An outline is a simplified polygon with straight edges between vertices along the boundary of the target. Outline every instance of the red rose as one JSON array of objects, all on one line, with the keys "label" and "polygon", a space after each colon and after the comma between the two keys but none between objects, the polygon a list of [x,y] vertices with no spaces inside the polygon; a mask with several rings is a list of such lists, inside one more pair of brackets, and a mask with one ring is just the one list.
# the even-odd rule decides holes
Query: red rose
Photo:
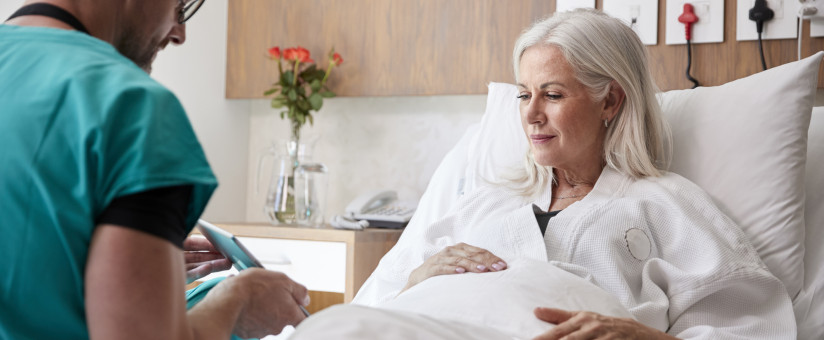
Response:
[{"label": "red rose", "polygon": [[298,60],[302,63],[309,63],[314,62],[310,57],[310,52],[306,49],[302,47],[297,47],[296,51],[297,59]]},{"label": "red rose", "polygon": [[333,60],[336,66],[342,64],[343,60],[339,53],[334,53],[333,58]]},{"label": "red rose", "polygon": [[297,59],[296,49],[292,48],[288,48],[283,51],[283,58],[288,61],[292,61],[296,59]]},{"label": "red rose", "polygon": [[268,49],[268,54],[269,52],[270,59],[278,59],[281,57],[281,53],[279,47],[273,47]]}]

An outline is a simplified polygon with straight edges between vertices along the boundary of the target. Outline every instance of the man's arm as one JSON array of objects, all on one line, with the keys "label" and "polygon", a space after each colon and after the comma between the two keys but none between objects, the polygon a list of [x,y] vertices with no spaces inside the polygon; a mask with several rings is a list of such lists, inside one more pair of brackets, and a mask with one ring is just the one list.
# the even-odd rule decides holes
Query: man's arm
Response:
[{"label": "man's arm", "polygon": [[[184,259],[181,250],[168,241],[146,233],[124,227],[103,224],[97,226],[92,238],[85,275],[85,296],[88,328],[92,339],[228,339],[233,332],[250,335],[278,334],[285,324],[298,324],[303,318],[297,302],[303,303],[307,290],[279,273],[262,270],[249,270],[220,284],[195,308],[187,313],[184,292],[185,278]],[[265,324],[248,320],[269,320]]]}]

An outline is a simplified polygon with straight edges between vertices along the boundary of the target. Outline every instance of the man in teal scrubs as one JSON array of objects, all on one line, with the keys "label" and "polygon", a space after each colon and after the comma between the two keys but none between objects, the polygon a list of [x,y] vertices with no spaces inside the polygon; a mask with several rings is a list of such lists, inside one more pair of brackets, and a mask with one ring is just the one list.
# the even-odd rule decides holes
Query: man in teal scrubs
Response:
[{"label": "man in teal scrubs", "polygon": [[252,268],[220,283],[196,306],[187,312],[183,288],[186,281],[183,242],[218,184],[181,105],[173,94],[146,74],[157,52],[169,43],[182,44],[185,39],[185,23],[204,1],[200,0],[30,0],[0,28],[0,259],[0,339],[182,339],[205,338],[227,339],[233,331],[245,337],[279,333],[284,325],[299,323],[304,317],[298,306],[308,302],[307,290],[282,274]]}]

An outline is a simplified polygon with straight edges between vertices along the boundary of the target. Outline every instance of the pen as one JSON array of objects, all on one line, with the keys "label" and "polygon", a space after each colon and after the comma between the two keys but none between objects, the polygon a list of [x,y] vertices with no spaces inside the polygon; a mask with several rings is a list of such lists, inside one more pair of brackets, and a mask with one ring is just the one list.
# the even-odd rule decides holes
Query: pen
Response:
[{"label": "pen", "polygon": [[300,308],[303,313],[306,317],[309,317],[310,314],[309,313],[305,308],[304,306],[300,305],[299,306]]}]

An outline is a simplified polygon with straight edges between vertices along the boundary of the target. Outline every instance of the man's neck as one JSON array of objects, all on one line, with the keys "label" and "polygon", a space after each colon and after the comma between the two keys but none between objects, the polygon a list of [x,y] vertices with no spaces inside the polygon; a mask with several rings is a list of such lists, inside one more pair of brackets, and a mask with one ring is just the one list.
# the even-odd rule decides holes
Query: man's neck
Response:
[{"label": "man's neck", "polygon": [[[84,6],[85,0],[27,0],[24,5],[36,3],[48,3],[59,7],[70,13],[78,19],[87,29],[92,36],[110,43],[114,43],[115,31],[115,20],[114,13],[118,13],[114,7],[117,1],[98,1]],[[76,30],[72,26],[59,20],[50,17],[38,15],[27,15],[15,18],[6,22],[6,24],[21,26],[49,27],[70,30]]]}]

